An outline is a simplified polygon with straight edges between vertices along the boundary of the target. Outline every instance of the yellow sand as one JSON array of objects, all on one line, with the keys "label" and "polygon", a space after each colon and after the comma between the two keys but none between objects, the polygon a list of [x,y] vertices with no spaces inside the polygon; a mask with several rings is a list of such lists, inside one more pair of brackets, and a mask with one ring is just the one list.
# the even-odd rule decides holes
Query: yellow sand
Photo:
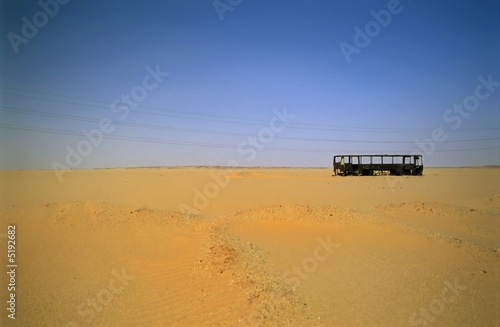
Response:
[{"label": "yellow sand", "polygon": [[0,294],[3,305],[0,326],[378,326],[499,326],[500,319],[500,168],[425,169],[424,176],[394,177],[333,177],[329,169],[229,169],[208,167],[86,170],[65,173],[60,183],[53,171],[0,171],[0,239],[3,270],[7,270],[7,224],[16,224],[16,321],[7,318],[8,274],[2,273]]}]

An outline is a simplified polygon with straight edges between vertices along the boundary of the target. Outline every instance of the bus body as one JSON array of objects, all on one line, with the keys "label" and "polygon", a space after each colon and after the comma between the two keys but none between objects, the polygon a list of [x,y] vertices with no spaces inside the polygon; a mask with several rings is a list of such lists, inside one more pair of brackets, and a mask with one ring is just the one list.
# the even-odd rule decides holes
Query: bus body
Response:
[{"label": "bus body", "polygon": [[341,176],[350,176],[348,175],[359,176],[386,175],[423,175],[423,161],[421,155],[386,155],[335,155],[333,158],[333,174]]}]

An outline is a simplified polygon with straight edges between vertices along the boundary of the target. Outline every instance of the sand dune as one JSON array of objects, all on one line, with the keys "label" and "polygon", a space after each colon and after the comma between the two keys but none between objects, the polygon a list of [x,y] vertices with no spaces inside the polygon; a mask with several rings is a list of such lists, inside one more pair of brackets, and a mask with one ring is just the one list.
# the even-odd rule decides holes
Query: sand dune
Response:
[{"label": "sand dune", "polygon": [[[427,169],[423,177],[333,177],[328,169],[242,169],[230,171],[222,168],[155,168],[76,171],[67,173],[61,184],[51,171],[0,171],[2,218],[0,232],[6,233],[8,223],[17,225],[17,303],[16,320],[8,319],[5,308],[0,320],[2,326],[358,326],[497,326],[500,322],[500,168]],[[6,249],[6,236],[0,233],[0,244]],[[6,285],[7,277],[4,273],[0,285]],[[5,288],[0,294],[7,299]]]}]

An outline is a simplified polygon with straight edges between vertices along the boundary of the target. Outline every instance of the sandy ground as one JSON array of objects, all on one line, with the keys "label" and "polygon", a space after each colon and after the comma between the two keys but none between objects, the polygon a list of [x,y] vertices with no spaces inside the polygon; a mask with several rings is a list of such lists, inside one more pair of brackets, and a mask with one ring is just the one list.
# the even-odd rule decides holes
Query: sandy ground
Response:
[{"label": "sandy ground", "polygon": [[424,176],[400,177],[333,177],[329,169],[291,169],[149,168],[76,171],[65,173],[61,183],[52,171],[0,171],[0,244],[2,270],[7,271],[7,224],[16,224],[16,320],[7,317],[9,275],[2,272],[0,295],[4,307],[0,319],[0,326],[398,326],[500,326],[500,168],[425,169]]}]

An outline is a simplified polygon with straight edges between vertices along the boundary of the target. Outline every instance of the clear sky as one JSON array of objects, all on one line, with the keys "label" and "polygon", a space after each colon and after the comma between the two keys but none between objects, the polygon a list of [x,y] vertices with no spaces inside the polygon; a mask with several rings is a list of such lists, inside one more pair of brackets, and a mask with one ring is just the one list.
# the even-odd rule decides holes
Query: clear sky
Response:
[{"label": "clear sky", "polygon": [[66,0],[18,1],[1,1],[0,98],[0,169],[32,169],[196,165],[283,166],[329,167],[333,154],[424,153],[424,164],[434,166],[500,165],[500,1],[450,0],[438,1],[410,0],[394,1],[283,1],[241,0],[98,1]]}]

